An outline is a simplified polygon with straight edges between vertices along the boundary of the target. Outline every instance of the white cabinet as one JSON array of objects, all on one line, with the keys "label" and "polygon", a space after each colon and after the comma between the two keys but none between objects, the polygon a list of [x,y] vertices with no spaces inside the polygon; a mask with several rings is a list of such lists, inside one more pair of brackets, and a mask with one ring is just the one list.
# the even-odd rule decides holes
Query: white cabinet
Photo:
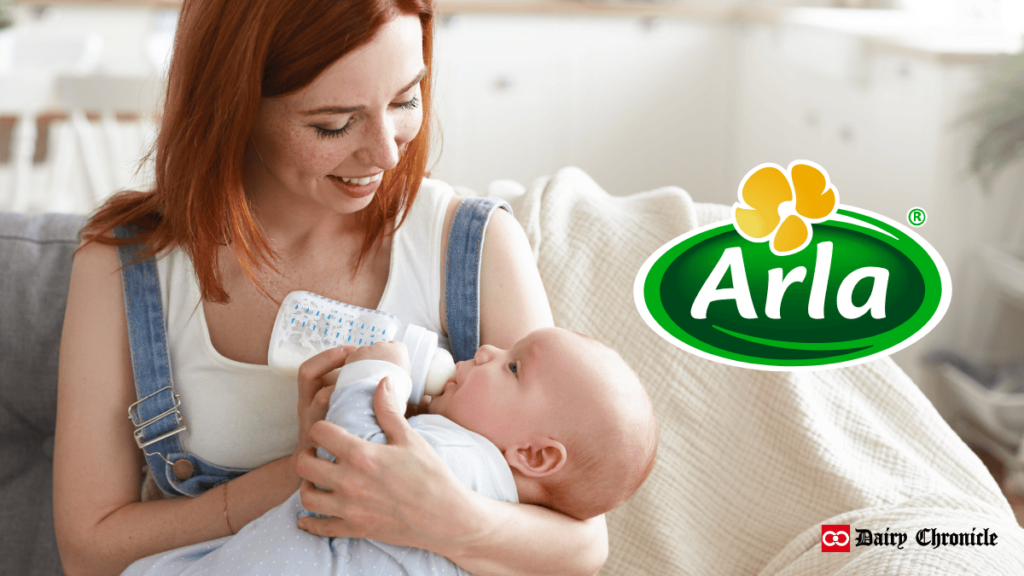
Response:
[{"label": "white cabinet", "polygon": [[504,177],[526,184],[565,165],[577,165],[589,173],[612,194],[627,194],[670,184],[684,187],[699,199],[712,200],[725,184],[730,126],[729,93],[732,28],[728,25],[639,18],[468,16],[448,18],[438,26],[436,58],[436,104],[444,134],[443,149],[434,176],[482,191],[490,181]]},{"label": "white cabinet", "polygon": [[[842,201],[903,221],[908,209],[924,204],[930,213],[943,208],[936,204],[936,181],[943,169],[940,150],[952,119],[943,106],[950,93],[944,83],[946,71],[937,61],[866,50],[860,38],[831,34],[830,43],[849,43],[849,50],[820,50],[811,40],[795,48],[786,36],[797,31],[765,26],[752,26],[746,31],[740,45],[737,73],[737,143],[733,176],[737,181],[750,167],[769,160],[786,166],[793,159],[806,158],[823,165],[837,186]],[[944,220],[944,214],[934,214],[936,221]],[[793,53],[803,54],[803,59],[792,58]],[[830,67],[838,73],[828,74]]]},{"label": "white cabinet", "polygon": [[530,180],[571,162],[569,106],[572,64],[572,41],[561,36],[562,20],[555,18],[497,18],[457,16],[438,26],[436,38],[435,106],[443,138],[440,161],[433,175],[458,185],[484,190],[489,182],[496,179],[513,179],[528,185]]},{"label": "white cabinet", "polygon": [[840,202],[868,209],[905,224],[908,210],[920,206],[928,212],[927,224],[915,230],[935,247],[950,268],[954,293],[948,314],[933,333],[893,357],[916,381],[920,373],[918,357],[938,344],[975,352],[990,342],[990,323],[978,319],[992,315],[995,304],[984,292],[984,270],[977,265],[984,243],[1003,242],[1020,206],[1012,201],[1024,187],[1019,170],[1007,173],[993,192],[983,194],[968,172],[968,150],[973,137],[971,128],[958,123],[980,87],[987,59],[942,58],[922,52],[902,51],[879,45],[863,37],[832,32],[822,37],[795,26],[749,25],[739,41],[737,65],[736,147],[730,174],[734,183],[759,162],[784,164],[802,157],[822,164],[839,190]]}]

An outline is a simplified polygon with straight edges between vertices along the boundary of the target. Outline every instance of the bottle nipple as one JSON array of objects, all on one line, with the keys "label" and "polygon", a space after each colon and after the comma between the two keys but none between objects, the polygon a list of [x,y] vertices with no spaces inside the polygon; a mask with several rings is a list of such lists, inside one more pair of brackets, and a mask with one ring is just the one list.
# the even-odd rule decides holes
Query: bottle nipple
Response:
[{"label": "bottle nipple", "polygon": [[423,393],[431,396],[435,396],[441,392],[445,384],[450,380],[455,377],[456,371],[456,366],[452,356],[448,351],[442,348],[438,347],[430,363],[427,373]]},{"label": "bottle nipple", "polygon": [[419,404],[424,394],[429,395],[435,395],[441,391],[445,383],[455,375],[455,363],[450,353],[437,345],[438,336],[435,332],[419,326],[410,324],[406,328],[405,334],[402,340],[408,350],[411,367],[412,390],[408,402],[414,404]]}]

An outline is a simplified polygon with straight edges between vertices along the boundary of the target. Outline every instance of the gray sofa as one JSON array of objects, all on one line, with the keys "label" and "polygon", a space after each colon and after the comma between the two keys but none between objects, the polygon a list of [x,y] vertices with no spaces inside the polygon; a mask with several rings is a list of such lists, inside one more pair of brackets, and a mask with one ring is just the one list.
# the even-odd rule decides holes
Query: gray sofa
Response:
[{"label": "gray sofa", "polygon": [[54,533],[52,491],[52,465],[56,410],[58,355],[73,253],[78,243],[77,235],[84,222],[83,216],[53,214],[43,215],[0,214],[0,389],[0,502],[0,574],[35,575],[62,574]]}]

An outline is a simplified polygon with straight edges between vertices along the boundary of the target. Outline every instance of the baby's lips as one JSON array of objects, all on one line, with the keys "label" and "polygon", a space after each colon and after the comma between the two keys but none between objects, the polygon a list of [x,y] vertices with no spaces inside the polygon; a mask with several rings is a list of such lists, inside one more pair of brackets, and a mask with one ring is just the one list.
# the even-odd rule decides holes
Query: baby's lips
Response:
[{"label": "baby's lips", "polygon": [[735,222],[742,232],[751,238],[760,239],[768,236],[780,225],[779,205],[793,199],[793,192],[785,174],[775,166],[767,166],[756,171],[744,182],[741,194],[742,202],[754,209],[735,207]]}]

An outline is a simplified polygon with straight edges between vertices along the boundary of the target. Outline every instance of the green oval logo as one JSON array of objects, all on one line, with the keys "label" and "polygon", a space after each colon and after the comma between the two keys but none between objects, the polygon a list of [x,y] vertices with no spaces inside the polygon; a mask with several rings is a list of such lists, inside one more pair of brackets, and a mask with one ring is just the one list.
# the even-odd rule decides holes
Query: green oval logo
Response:
[{"label": "green oval logo", "polygon": [[[778,192],[783,181],[777,173],[772,187],[756,180],[768,169],[785,174],[777,165],[762,165],[748,173],[740,188],[740,202],[734,206],[733,221],[695,230],[666,244],[647,260],[638,274],[633,293],[640,313],[653,329],[678,347],[722,363],[762,369],[796,370],[853,364],[899,350],[920,338],[938,323],[948,307],[951,293],[948,271],[938,254],[924,239],[888,219],[864,210],[838,205],[838,196],[823,169],[806,161],[791,163],[789,183],[795,190],[795,202],[782,193],[767,202],[756,190]],[[825,192],[832,195],[823,202],[821,182],[813,181],[813,202],[801,202],[801,168],[811,166],[824,176]]]}]

